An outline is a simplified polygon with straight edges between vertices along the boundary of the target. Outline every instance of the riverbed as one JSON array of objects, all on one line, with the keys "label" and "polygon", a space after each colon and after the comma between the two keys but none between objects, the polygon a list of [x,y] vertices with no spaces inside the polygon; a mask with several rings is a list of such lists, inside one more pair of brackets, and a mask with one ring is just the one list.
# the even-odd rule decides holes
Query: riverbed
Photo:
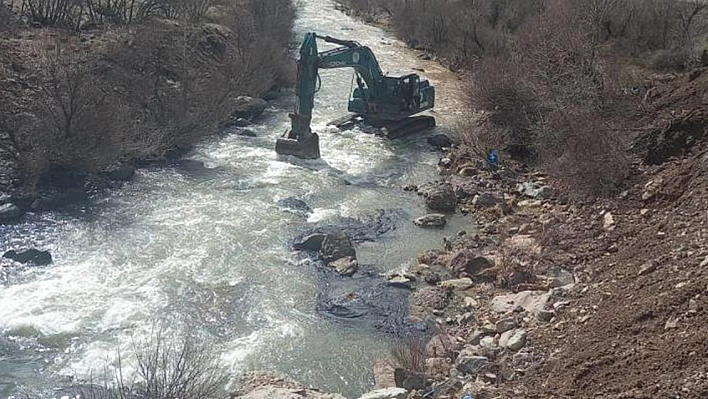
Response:
[{"label": "riverbed", "polygon": [[[51,251],[54,261],[49,267],[4,268],[0,276],[0,397],[25,394],[49,398],[56,388],[84,380],[115,364],[119,356],[129,360],[132,343],[149,337],[156,324],[169,325],[171,329],[192,331],[207,341],[231,374],[257,369],[284,372],[305,383],[354,398],[372,387],[371,362],[385,354],[395,337],[379,330],[342,322],[316,311],[316,300],[322,289],[322,273],[291,250],[292,237],[320,225],[338,223],[346,218],[367,219],[386,209],[402,216],[391,230],[374,241],[357,244],[359,262],[380,273],[407,267],[421,250],[438,247],[442,239],[469,224],[460,217],[452,217],[444,230],[422,230],[410,222],[427,211],[418,195],[403,191],[400,187],[436,179],[439,154],[425,142],[430,132],[391,142],[356,130],[340,132],[325,125],[345,113],[353,72],[346,70],[321,71],[322,87],[316,98],[313,124],[320,137],[322,160],[306,161],[276,156],[273,143],[289,126],[288,114],[295,102],[289,93],[274,102],[254,127],[257,137],[226,136],[206,141],[185,157],[203,163],[205,167],[167,167],[140,169],[134,180],[123,187],[91,198],[87,203],[62,212],[28,215],[21,225],[0,226],[0,251],[31,246]],[[450,72],[430,61],[424,61],[386,31],[366,25],[337,11],[330,0],[300,0],[296,32],[299,38],[307,31],[358,41],[371,47],[386,72],[409,72],[418,67],[436,85],[438,101],[435,114],[441,132],[454,127],[462,108],[461,84]],[[312,213],[291,212],[276,204],[289,196],[300,199],[312,209]]]}]

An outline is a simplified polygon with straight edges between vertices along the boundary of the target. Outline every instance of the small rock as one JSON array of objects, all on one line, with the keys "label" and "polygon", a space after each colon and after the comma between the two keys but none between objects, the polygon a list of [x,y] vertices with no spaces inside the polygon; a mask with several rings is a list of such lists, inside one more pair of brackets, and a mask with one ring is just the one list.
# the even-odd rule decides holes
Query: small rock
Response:
[{"label": "small rock", "polygon": [[472,332],[467,338],[467,342],[472,345],[478,345],[480,341],[484,336],[485,334],[481,329],[477,329]]},{"label": "small rock", "polygon": [[480,210],[489,208],[493,207],[502,202],[500,198],[488,193],[483,193],[474,197],[473,201],[472,203],[475,209]]},{"label": "small rock", "polygon": [[412,298],[415,305],[440,310],[448,306],[450,299],[450,293],[440,287],[434,286],[430,287],[425,287],[415,291]]},{"label": "small rock", "polygon": [[448,183],[442,182],[432,182],[420,186],[418,189],[418,194],[424,196],[427,207],[432,211],[445,212],[450,212],[455,210],[457,202],[457,198],[452,186]]},{"label": "small rock", "polygon": [[22,251],[18,252],[14,250],[9,250],[3,254],[3,258],[10,259],[23,264],[33,264],[37,266],[43,266],[48,265],[52,263],[52,258],[51,254],[47,251],[42,251],[35,249],[28,249],[30,250]]},{"label": "small rock", "polygon": [[405,388],[391,387],[393,388],[386,388],[372,391],[363,395],[358,399],[406,399],[408,392]]},{"label": "small rock", "polygon": [[424,216],[418,218],[414,220],[414,224],[420,227],[444,227],[446,224],[446,218],[444,214],[439,214],[436,213],[432,214],[428,214]]},{"label": "small rock", "polygon": [[475,253],[468,249],[461,249],[454,254],[447,263],[447,266],[454,274],[459,276],[460,274],[465,273],[470,276],[474,277],[484,270],[494,267],[494,262],[489,258],[482,256],[477,256]]},{"label": "small rock", "polygon": [[514,333],[509,339],[507,346],[507,348],[514,351],[518,351],[526,345],[527,333],[524,329],[517,329]]},{"label": "small rock", "polygon": [[498,343],[499,347],[506,348],[511,337],[514,333],[512,329],[501,334]]},{"label": "small rock", "polygon": [[539,208],[543,205],[541,200],[523,200],[518,203],[518,207],[531,209],[532,208]]},{"label": "small rock", "polygon": [[560,268],[556,267],[551,267],[548,272],[549,281],[551,288],[564,287],[570,285],[575,284],[575,279],[572,273]]},{"label": "small rock", "polygon": [[451,159],[446,157],[445,158],[441,158],[438,163],[438,167],[439,166],[446,169],[452,167],[453,163]]},{"label": "small rock", "polygon": [[14,222],[18,220],[22,216],[22,212],[19,207],[11,203],[7,203],[0,206],[0,223],[5,223]]},{"label": "small rock", "polygon": [[387,285],[395,287],[402,288],[410,289],[411,287],[411,281],[409,278],[402,276],[394,276],[387,280]]},{"label": "small rock", "polygon": [[553,311],[545,310],[541,310],[536,314],[537,319],[544,322],[548,322],[553,318],[555,314]]},{"label": "small rock", "polygon": [[479,170],[477,168],[469,166],[466,166],[461,168],[458,172],[459,175],[468,177],[475,176],[479,174]]},{"label": "small rock", "polygon": [[442,288],[463,291],[468,289],[473,286],[473,281],[469,278],[463,278],[459,279],[455,279],[443,281],[439,284]]},{"label": "small rock", "polygon": [[493,349],[497,348],[497,345],[495,341],[494,337],[488,336],[483,338],[480,341],[479,346],[486,349]]},{"label": "small rock", "polygon": [[665,330],[674,329],[678,328],[678,319],[669,319],[665,324]]},{"label": "small rock", "polygon": [[699,266],[701,267],[705,267],[708,266],[708,256],[706,256],[706,258],[701,262]]},{"label": "small rock", "polygon": [[426,368],[426,372],[432,377],[443,376],[447,376],[452,366],[448,360],[448,359],[440,357],[434,357],[425,359]]},{"label": "small rock", "polygon": [[647,216],[650,210],[646,208],[644,208],[640,210],[640,215],[643,216]]},{"label": "small rock", "polygon": [[658,194],[660,190],[663,185],[663,181],[660,177],[659,179],[649,181],[645,186],[642,195],[642,200],[647,201],[652,199]]},{"label": "small rock", "polygon": [[495,334],[496,332],[496,325],[491,323],[492,322],[487,322],[482,325],[481,330],[484,334]]},{"label": "small rock", "polygon": [[0,205],[4,205],[10,202],[12,198],[11,195],[4,193],[0,191]]},{"label": "small rock", "polygon": [[499,321],[498,321],[495,326],[496,333],[503,333],[513,329],[517,327],[517,326],[516,322],[512,319],[503,319]]},{"label": "small rock", "polygon": [[517,185],[517,192],[525,196],[535,199],[547,198],[550,194],[550,188],[542,185],[538,183],[525,182]]},{"label": "small rock", "polygon": [[638,274],[640,276],[646,275],[652,273],[656,270],[658,266],[658,262],[654,260],[648,262],[643,265],[642,266],[639,271]]},{"label": "small rock", "polygon": [[478,301],[471,297],[465,297],[464,300],[464,304],[467,309],[476,308],[478,305]]},{"label": "small rock", "polygon": [[603,228],[607,231],[613,231],[615,227],[615,222],[613,216],[610,212],[608,212],[604,214],[603,219],[604,219],[603,224]]},{"label": "small rock", "polygon": [[481,356],[460,356],[457,360],[456,368],[460,371],[466,374],[474,375],[483,367],[488,363],[488,358]]},{"label": "small rock", "polygon": [[329,263],[330,267],[331,267],[341,275],[346,276],[350,276],[354,274],[358,269],[358,263],[355,257],[350,256],[346,256]]}]

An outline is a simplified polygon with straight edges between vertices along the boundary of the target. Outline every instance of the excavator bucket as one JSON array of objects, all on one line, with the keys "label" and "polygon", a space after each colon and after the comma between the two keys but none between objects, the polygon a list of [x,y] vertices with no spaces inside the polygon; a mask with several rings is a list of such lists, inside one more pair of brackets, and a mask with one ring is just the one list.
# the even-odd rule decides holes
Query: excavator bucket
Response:
[{"label": "excavator bucket", "polygon": [[291,155],[305,159],[316,159],[320,158],[319,138],[317,134],[312,132],[310,126],[311,117],[294,113],[289,114],[292,124],[292,129],[285,133],[285,135],[277,140],[276,145],[276,153],[282,155]]},{"label": "excavator bucket", "polygon": [[276,143],[276,153],[282,155],[291,155],[305,159],[316,159],[320,158],[319,139],[318,135],[316,133],[312,133],[308,138],[299,138],[297,139],[285,137],[279,138]]}]

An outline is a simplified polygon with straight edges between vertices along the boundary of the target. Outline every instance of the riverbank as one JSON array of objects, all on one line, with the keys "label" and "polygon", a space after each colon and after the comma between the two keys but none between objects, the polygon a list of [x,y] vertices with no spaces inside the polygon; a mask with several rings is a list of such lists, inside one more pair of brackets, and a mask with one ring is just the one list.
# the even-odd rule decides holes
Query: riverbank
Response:
[{"label": "riverbank", "polygon": [[[43,9],[12,9],[5,3],[0,4],[3,15],[0,69],[0,110],[0,196],[23,212],[54,209],[84,199],[88,193],[132,178],[136,167],[167,162],[186,152],[202,139],[218,133],[254,136],[248,127],[264,110],[275,96],[279,87],[290,86],[293,68],[289,53],[294,15],[293,5],[287,0],[264,3],[248,0],[205,2],[201,8],[149,9],[138,3],[115,5],[126,10],[92,9],[84,14],[73,8],[55,18],[44,18]],[[0,216],[0,222],[16,222],[18,213],[15,209]]]}]

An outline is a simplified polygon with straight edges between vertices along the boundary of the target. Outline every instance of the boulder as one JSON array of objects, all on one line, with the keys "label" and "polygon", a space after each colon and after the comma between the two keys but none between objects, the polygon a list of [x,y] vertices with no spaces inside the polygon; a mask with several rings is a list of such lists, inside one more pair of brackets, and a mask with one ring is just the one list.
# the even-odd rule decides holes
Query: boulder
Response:
[{"label": "boulder", "polygon": [[17,221],[22,215],[21,209],[17,206],[11,203],[7,203],[0,206],[0,223],[8,223]]},{"label": "boulder", "polygon": [[[391,387],[393,388],[387,388],[375,390],[362,395],[359,399],[406,399],[408,392],[405,388]],[[270,399],[276,398],[275,396]]]},{"label": "boulder", "polygon": [[454,211],[457,203],[457,198],[452,186],[448,183],[442,182],[431,182],[420,186],[417,193],[424,196],[427,207],[431,210],[441,212],[449,212]]},{"label": "boulder", "polygon": [[251,119],[260,116],[268,106],[268,102],[262,99],[245,96],[238,96],[233,100],[232,107],[231,117],[238,119],[238,118]]},{"label": "boulder", "polygon": [[345,256],[347,257],[340,258],[334,261],[329,264],[335,271],[341,275],[346,276],[350,276],[356,273],[358,269],[358,262],[354,257],[350,256]]},{"label": "boulder", "polygon": [[433,287],[425,287],[418,290],[413,294],[413,303],[418,306],[435,309],[443,309],[448,306],[450,299],[450,293],[439,287],[431,286]]},{"label": "boulder", "polygon": [[428,214],[418,218],[414,220],[414,224],[420,227],[444,227],[446,224],[446,218],[444,214],[432,213],[434,214]]},{"label": "boulder", "polygon": [[484,270],[494,267],[494,261],[486,257],[477,255],[469,249],[461,249],[454,254],[450,259],[447,264],[448,269],[451,270],[454,275],[458,276],[464,273],[471,277],[474,277]]},{"label": "boulder", "polygon": [[341,230],[327,234],[322,243],[320,253],[325,262],[330,263],[345,257],[351,257],[356,259],[356,254],[353,242],[349,235],[345,232]]},{"label": "boulder", "polygon": [[373,372],[374,380],[375,384],[374,389],[378,389],[396,387],[395,375],[395,368],[389,360],[379,360],[374,362],[373,368]]},{"label": "boulder", "polygon": [[297,242],[292,246],[297,250],[301,250],[320,251],[321,247],[326,237],[326,234],[316,233],[307,236],[303,238],[301,242]]},{"label": "boulder", "polygon": [[425,389],[426,385],[426,377],[424,373],[405,369],[401,368],[397,368],[394,372],[394,376],[395,382],[397,387],[403,388],[407,390],[420,390]]},{"label": "boulder", "polygon": [[442,148],[448,148],[453,145],[453,141],[447,135],[443,134],[438,134],[428,137],[427,140],[428,144],[439,149]]},{"label": "boulder", "polygon": [[460,356],[457,360],[456,368],[460,371],[466,374],[474,375],[478,373],[488,362],[488,358],[483,356]]},{"label": "boulder", "polygon": [[10,259],[23,264],[32,264],[38,266],[43,266],[48,265],[52,263],[52,258],[51,254],[47,251],[42,251],[35,249],[31,249],[27,250],[18,252],[14,250],[9,250],[3,254],[3,258]]},{"label": "boulder", "polygon": [[543,291],[523,291],[518,293],[502,295],[494,297],[491,301],[491,306],[492,310],[498,313],[506,313],[512,311],[518,307],[521,307],[528,312],[535,315],[544,310],[550,298],[550,293]]},{"label": "boulder", "polygon": [[123,164],[110,168],[106,171],[106,175],[110,180],[117,181],[127,181],[131,180],[134,176],[136,172],[136,168],[129,164]]}]

